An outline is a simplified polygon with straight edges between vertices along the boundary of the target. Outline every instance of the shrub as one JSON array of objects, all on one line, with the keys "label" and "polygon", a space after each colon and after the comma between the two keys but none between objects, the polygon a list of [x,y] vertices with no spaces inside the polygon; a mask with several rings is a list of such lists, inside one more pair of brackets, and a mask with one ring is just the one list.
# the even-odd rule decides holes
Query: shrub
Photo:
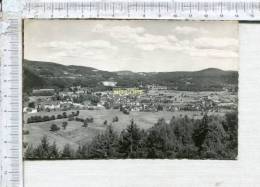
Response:
[{"label": "shrub", "polygon": [[62,119],[64,117],[60,114],[58,114],[57,117],[57,119]]},{"label": "shrub", "polygon": [[60,126],[59,128],[56,124],[52,124],[50,128],[50,131],[56,132],[56,131],[60,130]]},{"label": "shrub", "polygon": [[88,127],[88,123],[85,119],[83,126],[82,124],[82,127],[86,127],[84,128]]},{"label": "shrub", "polygon": [[112,121],[113,122],[118,122],[119,120],[118,116],[115,116]]},{"label": "shrub", "polygon": [[49,116],[44,116],[42,120],[45,121],[49,121],[50,120]]},{"label": "shrub", "polygon": [[65,130],[68,125],[68,122],[64,121],[62,125],[63,129]]},{"label": "shrub", "polygon": [[55,115],[52,115],[50,119],[51,120],[55,120]]}]

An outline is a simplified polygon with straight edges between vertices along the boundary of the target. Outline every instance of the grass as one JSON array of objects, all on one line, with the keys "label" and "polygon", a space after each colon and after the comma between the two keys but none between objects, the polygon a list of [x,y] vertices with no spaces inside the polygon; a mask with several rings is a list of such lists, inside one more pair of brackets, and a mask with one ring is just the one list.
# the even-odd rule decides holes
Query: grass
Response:
[{"label": "grass", "polygon": [[[68,119],[58,119],[51,121],[36,123],[24,124],[24,130],[29,130],[29,134],[24,136],[24,141],[35,146],[39,144],[41,138],[45,135],[47,136],[51,143],[55,141],[58,147],[61,148],[66,144],[70,144],[74,149],[77,149],[78,145],[87,143],[91,141],[93,137],[102,132],[106,129],[106,125],[104,125],[104,121],[107,120],[107,124],[113,126],[115,130],[119,133],[124,129],[130,124],[130,120],[133,119],[139,127],[143,129],[147,129],[153,126],[157,122],[159,118],[164,118],[168,123],[173,116],[177,117],[181,115],[187,115],[193,118],[201,118],[200,112],[183,112],[185,111],[177,112],[162,111],[158,112],[132,112],[128,115],[124,114],[118,110],[110,109],[112,110],[107,110],[81,110],[79,116],[81,118],[93,117],[94,121],[93,123],[89,123],[87,128],[82,127],[83,123],[76,121],[68,121],[68,125],[66,129],[62,129],[62,122]],[[53,123],[60,127],[60,130],[56,132],[51,132],[50,127]],[[42,113],[30,114],[30,116],[35,115],[50,115],[54,114],[53,112],[40,112]],[[118,116],[119,122],[111,122],[115,116]],[[27,119],[29,115],[25,114],[23,119]],[[55,113],[55,115],[63,113],[61,112],[55,112]],[[67,111],[67,114],[69,114],[73,111]]]}]

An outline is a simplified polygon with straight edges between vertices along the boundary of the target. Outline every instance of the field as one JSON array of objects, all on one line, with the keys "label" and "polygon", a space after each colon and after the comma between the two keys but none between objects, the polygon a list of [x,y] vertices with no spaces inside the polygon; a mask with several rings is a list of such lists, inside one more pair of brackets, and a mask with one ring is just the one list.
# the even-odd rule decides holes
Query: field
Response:
[{"label": "field", "polygon": [[[34,146],[39,145],[41,138],[45,135],[49,138],[50,142],[55,141],[58,147],[62,148],[65,144],[69,144],[73,147],[76,148],[81,144],[91,141],[93,137],[100,133],[106,129],[106,125],[104,125],[104,121],[107,120],[107,124],[113,126],[115,130],[119,133],[124,129],[130,124],[132,118],[138,126],[143,129],[147,129],[153,126],[157,122],[159,118],[164,118],[168,123],[173,116],[177,117],[181,115],[187,115],[193,118],[202,118],[200,112],[170,112],[166,111],[154,112],[132,112],[128,115],[124,114],[118,110],[110,109],[112,110],[107,110],[81,110],[79,116],[81,118],[86,118],[93,117],[94,121],[93,123],[89,123],[87,128],[82,127],[83,123],[76,121],[70,121],[66,118],[67,119],[58,119],[51,121],[35,123],[24,124],[24,131],[28,130],[29,134],[24,134],[24,141]],[[35,114],[25,114],[24,117],[25,121],[29,116],[36,115],[54,115],[60,114],[63,112],[40,112]],[[53,123],[60,127],[60,130],[55,132],[50,131],[50,127]],[[66,129],[62,129],[62,124],[65,120],[69,123]],[[119,119],[117,123],[112,121],[116,115]],[[67,111],[68,114],[73,111]]]}]

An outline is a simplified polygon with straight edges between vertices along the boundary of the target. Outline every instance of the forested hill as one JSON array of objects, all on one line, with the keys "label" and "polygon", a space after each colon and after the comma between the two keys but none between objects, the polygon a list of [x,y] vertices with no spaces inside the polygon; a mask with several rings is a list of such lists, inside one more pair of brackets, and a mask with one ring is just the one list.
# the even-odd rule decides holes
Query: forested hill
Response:
[{"label": "forested hill", "polygon": [[237,88],[238,80],[238,71],[223,71],[219,69],[211,68],[199,71],[187,72],[137,72],[139,73],[128,71],[110,72],[82,66],[67,66],[50,62],[45,62],[24,60],[23,65],[23,77],[24,91],[28,92],[35,88],[65,88],[74,85],[78,85],[102,89],[101,81],[113,80],[117,82],[117,86],[122,87],[135,87],[140,85],[155,84],[167,86],[179,90],[201,91],[205,90],[220,90],[227,85],[233,85]]}]

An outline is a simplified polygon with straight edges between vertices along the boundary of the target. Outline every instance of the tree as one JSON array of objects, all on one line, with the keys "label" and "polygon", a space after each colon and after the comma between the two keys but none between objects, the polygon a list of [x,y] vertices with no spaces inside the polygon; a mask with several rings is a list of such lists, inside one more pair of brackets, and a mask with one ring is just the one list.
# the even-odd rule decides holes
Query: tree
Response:
[{"label": "tree", "polygon": [[56,132],[57,131],[61,129],[55,124],[52,124],[50,128],[50,131]]},{"label": "tree", "polygon": [[49,121],[50,120],[49,116],[44,116],[42,120],[45,121]]},{"label": "tree", "polygon": [[87,145],[82,145],[84,146],[79,145],[79,146],[75,154],[77,154],[74,156],[78,159],[87,159],[88,157],[88,149]]},{"label": "tree", "polygon": [[70,115],[68,119],[68,121],[73,121],[74,119],[73,115]]},{"label": "tree", "polygon": [[225,116],[225,122],[223,123],[223,127],[227,133],[228,135],[228,139],[230,142],[230,147],[233,149],[238,147],[238,116],[237,112],[232,112],[234,113],[227,113]]},{"label": "tree", "polygon": [[48,136],[43,136],[42,140],[41,138],[41,143],[37,146],[33,152],[34,158],[37,159],[49,159],[50,157],[50,146],[49,141],[47,137]]},{"label": "tree", "polygon": [[111,107],[110,103],[106,102],[105,102],[103,106],[106,108],[104,109],[110,109]]},{"label": "tree", "polygon": [[32,145],[28,145],[30,146],[27,146],[26,151],[25,149],[24,155],[25,159],[34,159],[34,149]]},{"label": "tree", "polygon": [[61,156],[63,159],[73,159],[74,157],[74,151],[71,147],[70,144],[66,144],[63,149]]},{"label": "tree", "polygon": [[141,131],[134,122],[134,120],[131,120],[130,124],[126,129],[121,132],[119,143],[119,152],[122,153],[123,157],[130,158],[136,158],[140,156],[139,153],[141,152],[139,152],[141,148],[141,143],[142,135]]},{"label": "tree", "polygon": [[118,116],[115,116],[112,121],[113,122],[118,122],[119,120]]},{"label": "tree", "polygon": [[195,127],[193,134],[193,138],[195,145],[195,146],[199,148],[199,151],[203,150],[202,149],[202,144],[203,144],[205,139],[208,132],[208,118],[207,114],[205,115],[204,115],[201,121],[197,127]]},{"label": "tree", "polygon": [[50,149],[50,159],[59,159],[60,157],[60,153],[56,145],[56,144],[55,140],[52,145],[51,145],[49,149]]},{"label": "tree", "polygon": [[55,120],[55,115],[52,115],[50,119],[51,120]]},{"label": "tree", "polygon": [[86,119],[83,123],[82,127],[86,127],[84,128],[88,127],[88,121]]},{"label": "tree", "polygon": [[163,111],[163,106],[162,105],[158,105],[157,108],[158,111]]},{"label": "tree", "polygon": [[62,116],[63,114],[63,118],[67,118],[67,113],[65,112],[63,112]]},{"label": "tree", "polygon": [[226,150],[227,154],[226,157],[231,159],[235,159],[237,157],[238,153],[238,115],[237,110],[236,112],[228,113],[225,116],[225,121],[223,122],[222,123],[224,129],[226,133]]},{"label": "tree", "polygon": [[35,108],[35,103],[34,102],[30,102],[28,105],[29,108]]},{"label": "tree", "polygon": [[57,117],[57,119],[62,119],[64,117],[60,114],[58,114]]},{"label": "tree", "polygon": [[105,159],[110,158],[117,158],[119,157],[117,149],[118,149],[118,137],[116,133],[113,129],[112,126],[108,126],[105,132],[101,134],[100,134],[94,138],[89,147],[89,157],[92,158],[101,158]]},{"label": "tree", "polygon": [[87,118],[84,120],[88,123],[93,123],[94,120],[93,117],[89,117],[91,118]]},{"label": "tree", "polygon": [[228,152],[226,152],[230,149],[226,150],[227,136],[227,135],[223,127],[219,118],[215,117],[211,117],[208,122],[208,130],[203,143],[201,146],[202,147],[200,153],[202,158],[221,159],[225,158]]},{"label": "tree", "polygon": [[67,120],[66,122],[65,120],[62,124],[63,129],[65,130],[68,124]]}]

